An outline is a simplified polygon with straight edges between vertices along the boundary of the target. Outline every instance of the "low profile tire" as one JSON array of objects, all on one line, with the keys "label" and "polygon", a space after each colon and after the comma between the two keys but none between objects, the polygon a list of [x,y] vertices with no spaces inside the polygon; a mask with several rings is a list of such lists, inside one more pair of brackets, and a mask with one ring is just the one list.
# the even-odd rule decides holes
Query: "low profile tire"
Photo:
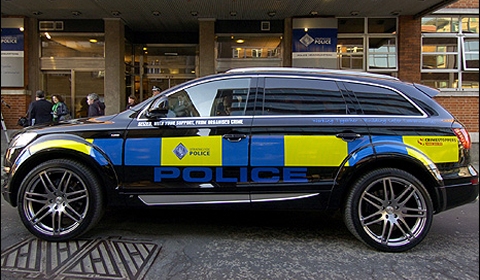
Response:
[{"label": "low profile tire", "polygon": [[47,161],[37,166],[30,171],[23,181],[18,196],[18,211],[22,221],[28,230],[39,238],[50,241],[64,241],[79,237],[97,224],[103,214],[104,207],[101,186],[95,174],[87,167],[75,161],[59,159]]},{"label": "low profile tire", "polygon": [[391,168],[384,168],[369,172],[357,180],[348,194],[344,210],[344,222],[351,233],[364,243],[380,251],[393,252],[400,252],[409,250],[419,244],[426,236],[431,226],[433,217],[433,207],[430,196],[421,182],[409,173],[402,170]]}]

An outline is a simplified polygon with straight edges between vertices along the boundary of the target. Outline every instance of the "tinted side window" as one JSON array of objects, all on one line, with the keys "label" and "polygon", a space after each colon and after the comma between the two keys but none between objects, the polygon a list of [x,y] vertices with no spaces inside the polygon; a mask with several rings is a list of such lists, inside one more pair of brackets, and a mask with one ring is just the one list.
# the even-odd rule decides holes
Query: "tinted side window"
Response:
[{"label": "tinted side window", "polygon": [[206,117],[215,116],[238,115],[244,115],[247,104],[248,91],[250,87],[250,79],[231,79],[207,82],[189,87],[168,96],[168,101],[170,109],[168,117]]},{"label": "tinted side window", "polygon": [[348,90],[354,92],[362,108],[365,115],[396,115],[417,116],[421,116],[422,114],[414,105],[397,92],[389,89],[377,86],[352,83],[344,83]]},{"label": "tinted side window", "polygon": [[233,89],[231,87],[224,89],[218,89],[211,111],[210,116],[240,116],[245,115],[245,109],[247,102],[248,88]]},{"label": "tinted side window", "polygon": [[346,114],[346,105],[342,96],[335,82],[331,81],[327,81],[310,79],[290,78],[266,78],[265,83],[264,103],[263,112],[264,115],[308,115],[331,114]]}]

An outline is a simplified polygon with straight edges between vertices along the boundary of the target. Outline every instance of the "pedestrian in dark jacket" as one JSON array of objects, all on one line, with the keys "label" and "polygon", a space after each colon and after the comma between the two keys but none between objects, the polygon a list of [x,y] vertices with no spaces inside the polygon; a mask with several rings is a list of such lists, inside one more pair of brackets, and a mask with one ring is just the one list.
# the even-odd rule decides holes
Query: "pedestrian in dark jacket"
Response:
[{"label": "pedestrian in dark jacket", "polygon": [[99,98],[97,94],[96,93],[92,93],[87,96],[87,103],[89,104],[88,113],[88,117],[102,116],[105,115],[105,104],[99,100]]},{"label": "pedestrian in dark jacket", "polygon": [[64,120],[67,120],[71,117],[67,106],[62,96],[57,94],[53,94],[52,97],[53,105],[52,109],[53,121],[56,122]]},{"label": "pedestrian in dark jacket", "polygon": [[31,103],[28,110],[28,118],[30,125],[34,125],[48,123],[52,123],[52,108],[53,104],[49,101],[45,99],[45,92],[39,89],[36,93],[36,100]]}]

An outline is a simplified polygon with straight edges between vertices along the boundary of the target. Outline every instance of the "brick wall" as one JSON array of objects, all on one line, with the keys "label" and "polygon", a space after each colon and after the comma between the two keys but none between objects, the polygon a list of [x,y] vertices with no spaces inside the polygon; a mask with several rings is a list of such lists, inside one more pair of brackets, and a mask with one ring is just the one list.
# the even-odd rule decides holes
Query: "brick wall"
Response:
[{"label": "brick wall", "polygon": [[421,73],[420,71],[421,67],[420,63],[421,59],[421,19],[414,19],[413,16],[399,16],[398,37],[398,76],[402,81],[420,83],[421,79]]},{"label": "brick wall", "polygon": [[446,7],[447,8],[458,8],[456,9],[462,8],[466,8],[464,9],[471,8],[479,8],[479,1],[477,0],[459,0],[453,4]]},{"label": "brick wall", "polygon": [[17,125],[17,121],[19,117],[26,114],[29,105],[31,101],[31,95],[13,95],[15,94],[10,95],[2,94],[2,100],[11,107],[9,108],[4,104],[2,104],[1,110],[7,129],[21,129],[22,127]]},{"label": "brick wall", "polygon": [[451,113],[461,122],[465,125],[470,133],[475,132],[479,132],[479,96],[461,96],[456,95],[454,96],[436,96],[435,100],[444,107]]}]

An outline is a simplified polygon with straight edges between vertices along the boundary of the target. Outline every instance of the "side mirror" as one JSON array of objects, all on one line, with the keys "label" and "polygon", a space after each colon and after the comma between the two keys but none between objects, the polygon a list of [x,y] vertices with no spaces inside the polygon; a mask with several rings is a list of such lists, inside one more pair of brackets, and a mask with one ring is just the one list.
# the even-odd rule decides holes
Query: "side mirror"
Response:
[{"label": "side mirror", "polygon": [[156,120],[160,118],[165,118],[167,116],[168,110],[160,109],[152,109],[148,111],[146,115],[149,119],[153,119]]}]

